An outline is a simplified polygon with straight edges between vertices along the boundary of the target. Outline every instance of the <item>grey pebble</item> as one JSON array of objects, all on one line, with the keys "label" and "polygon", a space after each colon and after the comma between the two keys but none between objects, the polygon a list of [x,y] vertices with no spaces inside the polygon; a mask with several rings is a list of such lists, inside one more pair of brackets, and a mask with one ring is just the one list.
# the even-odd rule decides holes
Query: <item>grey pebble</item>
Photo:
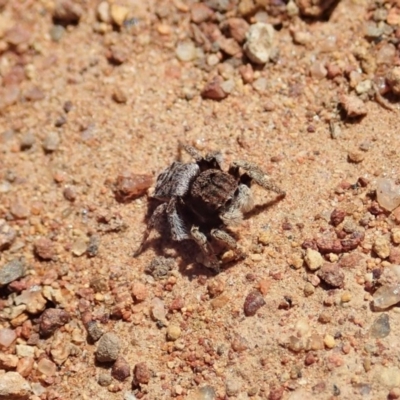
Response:
[{"label": "grey pebble", "polygon": [[24,276],[25,274],[25,267],[24,263],[20,260],[19,259],[15,259],[11,261],[0,267],[0,287],[8,284]]},{"label": "grey pebble", "polygon": [[86,328],[89,336],[92,341],[95,342],[101,338],[104,332],[96,321],[90,321],[87,326]]},{"label": "grey pebble", "polygon": [[55,42],[59,42],[62,38],[65,32],[65,28],[63,26],[59,25],[54,25],[50,30],[50,35],[51,39]]},{"label": "grey pebble", "polygon": [[34,145],[35,141],[35,137],[33,133],[29,131],[21,136],[20,149],[24,151],[29,149]]},{"label": "grey pebble", "polygon": [[114,333],[108,332],[103,335],[99,340],[96,352],[96,360],[99,362],[110,362],[115,361],[118,357],[120,349],[120,341],[118,337]]},{"label": "grey pebble", "polygon": [[61,140],[60,137],[59,133],[55,131],[51,131],[53,132],[49,132],[43,141],[42,146],[43,144],[43,149],[47,152],[52,152],[58,149]]},{"label": "grey pebble", "polygon": [[110,385],[112,381],[112,376],[106,373],[101,373],[98,377],[98,379],[97,380],[99,385],[104,387]]},{"label": "grey pebble", "polygon": [[389,335],[391,330],[389,319],[389,315],[385,313],[378,316],[373,323],[370,329],[370,335],[374,338],[383,338]]}]

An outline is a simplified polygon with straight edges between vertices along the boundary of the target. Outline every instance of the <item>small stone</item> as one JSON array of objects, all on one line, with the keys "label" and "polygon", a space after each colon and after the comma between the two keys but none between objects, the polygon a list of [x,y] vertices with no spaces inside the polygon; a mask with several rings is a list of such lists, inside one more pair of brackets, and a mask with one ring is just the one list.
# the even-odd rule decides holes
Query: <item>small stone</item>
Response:
[{"label": "small stone", "polygon": [[115,188],[115,192],[116,196],[119,201],[125,201],[134,199],[144,195],[153,183],[153,178],[151,175],[139,174],[135,174],[126,172],[118,176],[116,181]]},{"label": "small stone", "polygon": [[117,360],[120,350],[121,345],[118,336],[113,333],[109,332],[103,335],[100,339],[98,343],[95,355],[98,362],[111,362]]},{"label": "small stone", "polygon": [[100,326],[97,321],[89,321],[86,326],[86,329],[89,336],[92,341],[95,342],[101,338],[104,333],[103,329]]},{"label": "small stone", "polygon": [[16,258],[0,267],[0,287],[8,284],[24,276],[26,272],[25,264],[21,261]]},{"label": "small stone", "polygon": [[373,245],[373,251],[382,259],[389,257],[390,253],[390,244],[389,240],[385,237],[381,236],[381,237],[376,238]]},{"label": "small stone", "polygon": [[272,25],[262,22],[258,22],[258,23],[251,25],[246,35],[246,42],[243,47],[244,51],[251,61],[257,64],[264,64],[269,61],[271,55],[272,49],[272,45],[274,37],[274,29]]},{"label": "small stone", "polygon": [[225,289],[225,282],[219,279],[216,279],[209,281],[207,285],[207,289],[210,296],[211,297],[216,297],[223,293],[223,292]]},{"label": "small stone", "polygon": [[389,315],[387,314],[380,314],[374,321],[371,327],[369,332],[371,336],[371,337],[376,338],[378,339],[383,338],[389,335],[391,330],[389,320]]},{"label": "small stone", "polygon": [[183,62],[188,62],[192,61],[197,58],[197,52],[195,44],[191,41],[182,41],[184,42],[179,42],[176,48],[176,55],[179,60]]},{"label": "small stone", "polygon": [[228,33],[234,40],[240,44],[242,44],[246,39],[246,35],[249,29],[249,25],[244,18],[230,18],[225,22],[227,29]]},{"label": "small stone", "polygon": [[373,295],[374,300],[373,301],[374,308],[379,310],[385,309],[394,305],[400,302],[400,285],[397,284],[393,285],[384,285],[377,289]]},{"label": "small stone", "polygon": [[28,131],[21,137],[20,148],[22,151],[29,150],[33,146],[35,142],[35,138],[34,134],[30,131]]},{"label": "small stone", "polygon": [[77,196],[77,195],[75,187],[71,186],[66,186],[63,191],[63,195],[65,199],[71,202],[73,202],[76,200]]},{"label": "small stone", "polygon": [[337,226],[343,221],[346,215],[346,212],[342,210],[338,209],[336,209],[331,213],[330,217],[330,221],[332,225],[336,227]]},{"label": "small stone", "polygon": [[143,301],[147,298],[148,292],[146,287],[143,283],[139,282],[134,282],[132,286],[132,294],[136,301],[141,302]]},{"label": "small stone", "polygon": [[376,188],[377,200],[380,206],[388,211],[392,211],[397,208],[400,204],[400,186],[396,185],[396,184],[393,180],[385,178],[379,178],[376,183]]},{"label": "small stone", "polygon": [[304,260],[308,267],[311,271],[315,271],[319,269],[323,264],[324,260],[321,254],[317,251],[307,247],[304,259]]},{"label": "small stone", "polygon": [[9,370],[15,369],[18,363],[18,356],[9,354],[4,354],[0,353],[0,369]]},{"label": "small stone", "polygon": [[253,291],[248,294],[245,300],[244,305],[244,314],[247,316],[254,316],[259,309],[266,304],[264,299],[260,292],[258,291]]},{"label": "small stone", "polygon": [[155,321],[160,322],[163,324],[167,323],[166,322],[166,312],[164,303],[161,299],[157,298],[154,298],[151,303],[151,311],[152,317]]},{"label": "small stone", "polygon": [[315,290],[314,286],[309,282],[308,281],[305,285],[303,290],[305,295],[308,296],[312,296],[310,295],[314,294]]},{"label": "small stone", "polygon": [[51,153],[57,150],[60,144],[61,140],[59,133],[56,131],[52,131],[47,134],[43,141],[42,146],[45,152]]},{"label": "small stone", "polygon": [[59,42],[62,38],[63,37],[65,32],[65,28],[61,25],[60,25],[57,24],[52,26],[49,33],[51,38],[54,42]]},{"label": "small stone", "polygon": [[367,93],[372,89],[372,84],[371,80],[363,80],[365,81],[361,81],[355,88],[357,94],[360,95]]},{"label": "small stone", "polygon": [[225,384],[226,394],[229,396],[235,396],[239,393],[241,389],[241,385],[238,379],[228,379]]},{"label": "small stone", "polygon": [[129,9],[128,8],[121,5],[115,3],[111,5],[110,13],[112,21],[118,26],[121,27],[123,24],[128,15],[129,11]]},{"label": "small stone", "polygon": [[108,2],[106,1],[101,1],[98,6],[97,9],[97,16],[99,20],[100,21],[106,23],[111,23],[110,6]]},{"label": "small stone", "polygon": [[400,386],[400,370],[397,366],[385,367],[378,364],[374,370],[375,374],[374,375],[374,380],[384,386],[391,389],[391,388]]},{"label": "small stone", "polygon": [[331,322],[332,318],[331,312],[327,310],[325,310],[319,315],[318,320],[318,321],[325,324]]},{"label": "small stone", "polygon": [[400,67],[398,66],[397,66],[392,68],[389,72],[386,77],[387,82],[390,87],[392,91],[395,95],[400,95]]},{"label": "small stone", "polygon": [[53,308],[49,308],[44,311],[40,317],[39,328],[40,335],[46,337],[50,335],[55,332],[55,330],[59,328],[64,325],[70,321],[70,315],[67,311]]},{"label": "small stone", "polygon": [[317,62],[313,62],[310,69],[310,75],[314,78],[319,80],[323,79],[327,76],[328,72],[324,64],[325,63]]},{"label": "small stone", "polygon": [[213,79],[206,84],[201,93],[201,96],[205,99],[217,100],[218,101],[223,99],[227,97],[228,94],[224,91],[222,87],[223,79],[219,76],[215,76]]},{"label": "small stone", "polygon": [[340,100],[344,110],[349,118],[353,118],[362,117],[366,115],[367,113],[367,109],[363,101],[359,98],[353,95],[343,95]]},{"label": "small stone", "polygon": [[324,336],[324,344],[328,349],[332,349],[336,344],[334,337],[328,334]]},{"label": "small stone", "polygon": [[341,302],[343,303],[347,303],[351,301],[352,297],[351,293],[349,292],[344,292],[341,296]]},{"label": "small stone", "polygon": [[358,150],[348,151],[348,160],[351,162],[355,163],[359,163],[363,161],[365,157],[365,153],[361,151]]},{"label": "small stone", "polygon": [[98,236],[92,235],[89,240],[89,242],[87,248],[87,255],[90,257],[94,257],[97,255],[99,247],[100,242],[100,238]]},{"label": "small stone", "polygon": [[119,45],[112,45],[107,53],[107,58],[110,63],[116,65],[120,65],[127,61],[129,57],[129,53],[128,53],[127,49]]},{"label": "small stone", "polygon": [[206,5],[207,4],[199,3],[193,3],[191,7],[191,19],[194,23],[199,24],[206,21],[214,14],[213,10]]},{"label": "small stone", "polygon": [[79,257],[86,253],[87,248],[87,244],[85,240],[82,238],[78,238],[73,244],[71,248],[71,250],[72,254],[78,257]]},{"label": "small stone", "polygon": [[389,392],[388,396],[388,400],[395,400],[400,398],[400,388],[398,387],[394,388],[392,388]]},{"label": "small stone", "polygon": [[24,219],[28,218],[30,214],[30,210],[28,206],[21,198],[17,197],[15,201],[11,204],[10,211],[14,218],[19,219]]},{"label": "small stone", "polygon": [[243,83],[248,84],[253,82],[254,80],[254,71],[250,63],[245,65],[241,65],[239,68],[239,72],[242,78],[243,82]]},{"label": "small stone", "polygon": [[343,288],[344,284],[344,274],[340,267],[336,264],[331,264],[325,263],[318,272],[318,277],[327,284],[335,288]]},{"label": "small stone", "polygon": [[99,385],[105,387],[110,385],[112,381],[112,377],[109,374],[105,373],[100,373],[98,377],[97,381]]},{"label": "small stone", "polygon": [[215,400],[216,396],[216,392],[214,388],[210,386],[207,385],[200,388],[195,389],[194,391],[189,394],[186,400]]},{"label": "small stone", "polygon": [[53,14],[53,17],[56,22],[62,25],[74,24],[78,24],[80,19],[83,14],[83,10],[79,3],[72,0],[57,0]]},{"label": "small stone", "polygon": [[13,300],[16,305],[25,304],[26,306],[26,311],[31,314],[36,314],[44,310],[46,305],[47,301],[42,294],[42,288],[38,286],[34,286],[30,288],[21,292],[22,293]]},{"label": "small stone", "polygon": [[57,369],[57,365],[50,360],[45,358],[43,358],[38,362],[37,367],[38,371],[46,376],[55,376]]},{"label": "small stone", "polygon": [[34,358],[32,357],[24,357],[19,359],[16,370],[21,376],[25,377],[29,376],[32,371],[34,363]]},{"label": "small stone", "polygon": [[119,104],[123,104],[127,102],[128,98],[125,91],[121,88],[120,87],[116,87],[112,95],[112,99],[117,103]]},{"label": "small stone", "polygon": [[45,260],[52,260],[56,255],[56,251],[54,242],[47,238],[42,237],[42,238],[37,239],[34,243],[34,251],[35,253],[40,259]]},{"label": "small stone", "polygon": [[[17,235],[16,231],[9,225],[3,220],[0,220],[0,251],[6,250],[10,248],[10,247],[13,243]],[[1,278],[0,281],[1,283]]]},{"label": "small stone", "polygon": [[122,382],[123,381],[127,379],[130,375],[130,369],[129,365],[125,359],[121,356],[119,356],[115,362],[112,367],[111,374],[114,378]]},{"label": "small stone", "polygon": [[134,383],[136,386],[142,384],[148,384],[150,380],[151,376],[151,373],[146,363],[145,362],[141,362],[141,363],[136,364],[134,368],[134,374],[133,372],[134,378]]},{"label": "small stone", "polygon": [[4,374],[0,375],[0,400],[29,400],[31,393],[31,388],[28,382],[17,372],[7,372]]},{"label": "small stone", "polygon": [[179,326],[175,325],[169,325],[167,329],[167,338],[172,341],[174,341],[178,339],[181,335],[181,329]]},{"label": "small stone", "polygon": [[269,231],[263,231],[258,235],[258,239],[257,237],[259,243],[264,245],[265,247],[273,242],[273,237]]},{"label": "small stone", "polygon": [[5,348],[7,348],[16,340],[17,336],[14,330],[7,328],[2,328],[4,329],[0,329],[0,347]]}]

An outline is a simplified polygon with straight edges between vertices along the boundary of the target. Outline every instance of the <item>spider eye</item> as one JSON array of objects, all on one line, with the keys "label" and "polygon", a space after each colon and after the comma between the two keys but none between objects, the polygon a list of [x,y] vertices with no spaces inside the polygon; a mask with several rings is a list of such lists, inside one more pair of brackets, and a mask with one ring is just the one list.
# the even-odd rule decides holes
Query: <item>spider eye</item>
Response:
[{"label": "spider eye", "polygon": [[230,198],[226,201],[225,206],[229,207],[232,203],[232,198]]}]

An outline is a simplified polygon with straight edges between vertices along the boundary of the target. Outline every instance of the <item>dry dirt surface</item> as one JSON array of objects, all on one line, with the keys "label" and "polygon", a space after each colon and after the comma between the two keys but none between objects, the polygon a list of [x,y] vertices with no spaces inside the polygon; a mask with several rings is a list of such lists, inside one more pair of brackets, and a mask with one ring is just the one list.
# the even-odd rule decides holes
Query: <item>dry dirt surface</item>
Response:
[{"label": "dry dirt surface", "polygon": [[[400,399],[400,314],[398,309],[400,282],[400,191],[399,187],[400,3],[395,0],[315,0],[211,0],[199,2],[192,0],[0,0],[0,399],[108,399],[187,400],[258,399]],[[279,202],[274,193],[253,184],[257,207],[237,226],[228,228],[246,257],[234,260],[232,250],[220,248],[221,271],[217,273],[201,264],[200,250],[194,241],[173,242],[167,220],[153,230],[140,255],[134,257],[155,204],[151,197],[158,174],[179,157],[179,142],[189,144],[202,153],[221,150],[224,168],[237,159],[255,163],[287,193]]]}]

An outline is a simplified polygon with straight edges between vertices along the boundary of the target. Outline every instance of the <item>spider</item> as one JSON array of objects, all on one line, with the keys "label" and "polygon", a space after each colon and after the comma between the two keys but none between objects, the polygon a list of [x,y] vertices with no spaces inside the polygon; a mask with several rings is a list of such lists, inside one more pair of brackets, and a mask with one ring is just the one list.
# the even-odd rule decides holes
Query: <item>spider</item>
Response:
[{"label": "spider", "polygon": [[[174,162],[158,176],[154,192],[152,197],[162,202],[154,211],[150,218],[141,243],[134,256],[139,255],[142,251],[145,243],[152,230],[166,214],[173,241],[194,240],[203,252],[203,265],[218,272],[221,264],[209,239],[214,239],[234,251],[237,259],[243,255],[238,248],[236,240],[223,228],[239,224],[243,218],[243,214],[251,210],[254,204],[250,187],[253,181],[265,189],[273,191],[279,195],[278,200],[286,195],[257,165],[244,161],[234,161],[226,172],[221,169],[222,157],[221,152],[212,152],[202,156],[194,147],[181,144],[181,147],[196,161],[190,163]],[[240,174],[240,168],[245,172]]]}]

